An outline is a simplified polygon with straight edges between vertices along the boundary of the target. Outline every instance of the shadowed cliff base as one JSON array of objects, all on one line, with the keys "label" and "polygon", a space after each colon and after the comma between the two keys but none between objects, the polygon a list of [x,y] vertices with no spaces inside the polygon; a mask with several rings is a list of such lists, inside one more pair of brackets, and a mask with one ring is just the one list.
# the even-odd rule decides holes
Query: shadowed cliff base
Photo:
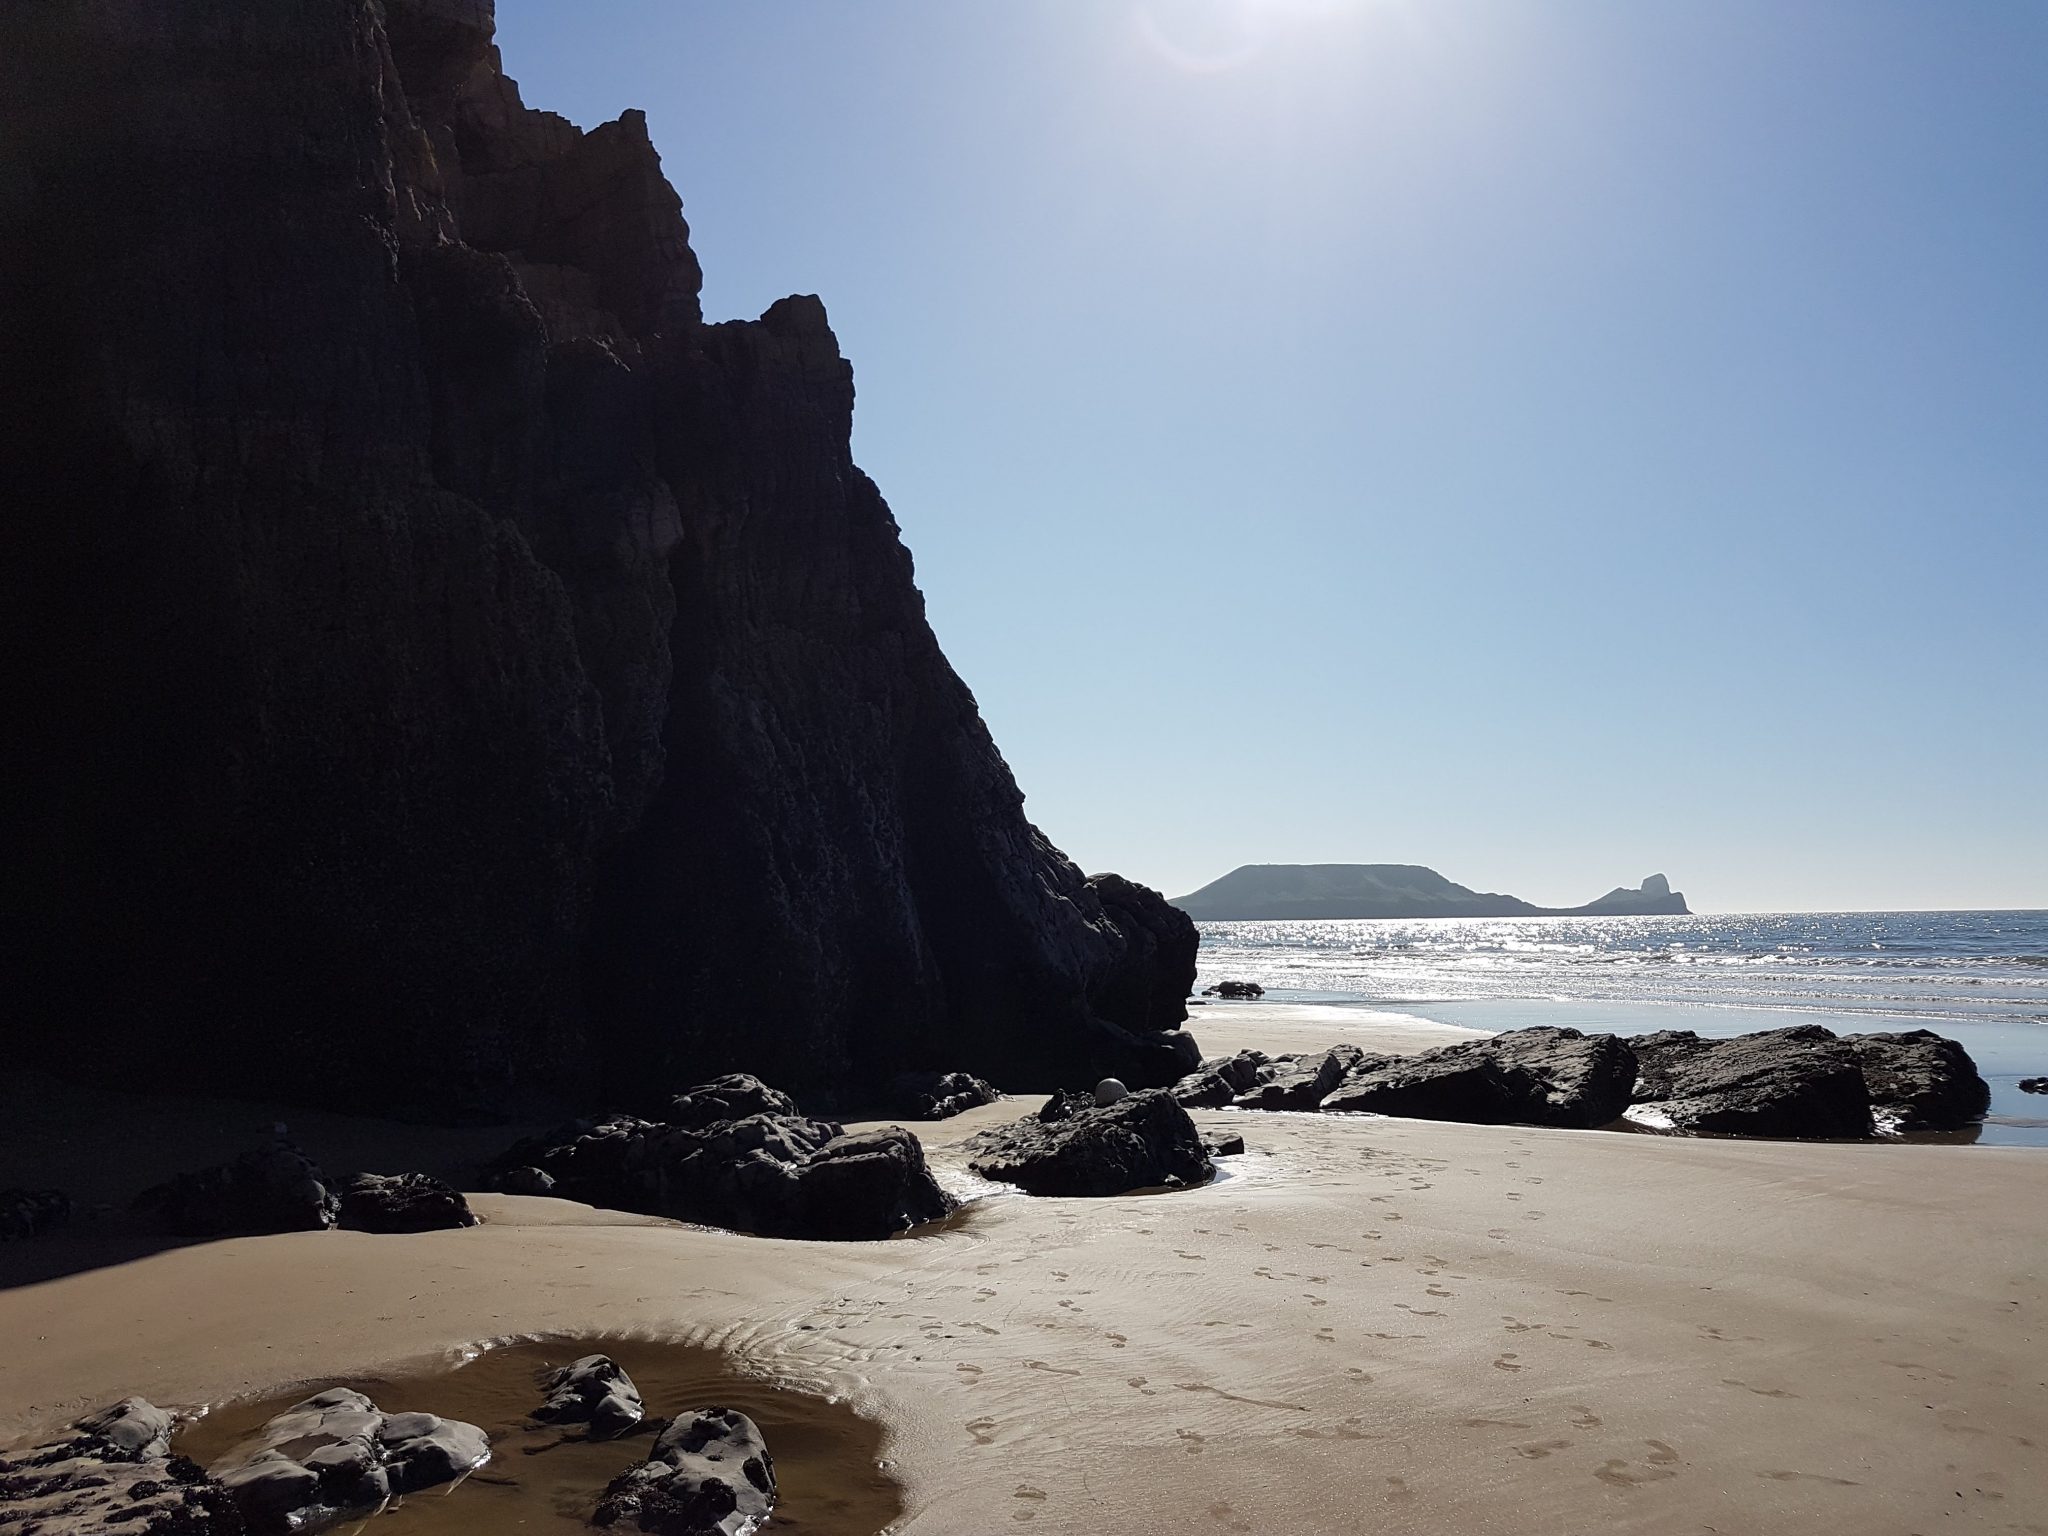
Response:
[{"label": "shadowed cliff base", "polygon": [[785,299],[757,321],[704,325],[686,224],[638,112],[588,132],[524,106],[492,47],[492,7],[476,0],[242,0],[166,7],[37,0],[0,19],[0,87],[11,178],[0,189],[0,406],[7,414],[2,609],[12,658],[1,975],[30,1058],[121,1079],[447,1116],[745,1068],[797,1087],[878,1082],[907,1067],[969,1070],[1019,1088],[1100,1075],[1169,1082],[1193,1056],[1176,1029],[1193,971],[1193,925],[1142,886],[1085,877],[1024,818],[1018,787],[928,627],[894,518],[848,454],[853,382],[817,299]]}]

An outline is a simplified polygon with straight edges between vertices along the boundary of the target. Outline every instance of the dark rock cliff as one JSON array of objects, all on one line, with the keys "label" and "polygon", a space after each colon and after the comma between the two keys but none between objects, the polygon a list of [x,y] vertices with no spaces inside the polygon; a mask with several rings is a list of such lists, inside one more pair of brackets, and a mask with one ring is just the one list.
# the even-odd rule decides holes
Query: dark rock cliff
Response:
[{"label": "dark rock cliff", "polygon": [[124,1076],[401,1109],[494,1103],[747,1069],[802,1087],[878,1081],[907,1067],[967,1068],[1016,1088],[1103,1074],[1170,1082],[1193,1058],[1177,1026],[1193,971],[1193,925],[1143,886],[1083,875],[1023,817],[1021,794],[929,628],[891,512],[848,454],[853,382],[817,299],[785,299],[756,322],[704,325],[686,224],[638,112],[589,132],[525,105],[497,62],[488,0],[24,0],[0,17],[1,606],[8,665],[1,988],[30,1056]]}]

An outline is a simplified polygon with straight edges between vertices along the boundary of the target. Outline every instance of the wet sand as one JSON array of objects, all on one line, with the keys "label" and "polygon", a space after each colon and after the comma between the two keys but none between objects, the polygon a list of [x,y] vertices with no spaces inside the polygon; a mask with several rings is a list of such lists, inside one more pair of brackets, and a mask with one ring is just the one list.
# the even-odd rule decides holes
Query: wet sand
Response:
[{"label": "wet sand", "polygon": [[[330,1233],[210,1242],[0,1292],[0,1438],[43,1428],[127,1391],[179,1406],[368,1374],[487,1338],[597,1332],[716,1348],[737,1371],[839,1400],[884,1426],[909,1532],[1066,1531],[1687,1532],[1756,1536],[2048,1530],[2048,1286],[2043,1263],[2048,1165],[2029,1150],[1733,1142],[1228,1111],[1196,1117],[1243,1132],[1252,1150],[1203,1190],[1095,1202],[994,1196],[930,1234],[859,1245],[788,1243],[680,1227],[549,1200],[477,1196],[484,1227],[406,1237]],[[960,1140],[1033,1104],[1016,1099],[922,1130],[936,1166],[962,1181]],[[1207,1008],[1194,1024],[1211,1051],[1272,1037],[1247,1009]]]}]

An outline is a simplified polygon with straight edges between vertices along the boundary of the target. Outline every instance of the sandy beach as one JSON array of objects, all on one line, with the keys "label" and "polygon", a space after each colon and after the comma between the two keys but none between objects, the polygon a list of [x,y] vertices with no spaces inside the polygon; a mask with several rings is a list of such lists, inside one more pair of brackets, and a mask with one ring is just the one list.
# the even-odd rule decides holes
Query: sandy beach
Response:
[{"label": "sandy beach", "polygon": [[[84,1250],[91,1231],[42,1241],[89,1268],[0,1292],[0,1438],[28,1435],[131,1391],[182,1408],[446,1356],[483,1340],[559,1334],[671,1338],[717,1347],[746,1372],[845,1400],[886,1428],[883,1453],[904,1488],[903,1531],[1207,1531],[1921,1533],[1947,1529],[2048,1532],[2048,1357],[2040,1231],[2048,1205],[2039,1153],[2004,1149],[1715,1141],[1221,1110],[1196,1119],[1242,1132],[1251,1148],[1211,1187],[1090,1202],[993,1195],[931,1234],[867,1245],[784,1242],[692,1229],[554,1200],[474,1196],[483,1227],[405,1237],[333,1232],[211,1242],[105,1263]],[[457,1152],[503,1138],[314,1117],[293,1126],[318,1156],[344,1134]],[[1192,1021],[1212,1052],[1328,1021],[1212,1006]],[[919,1129],[941,1177],[967,1187],[959,1143],[1036,1102],[1013,1100]],[[100,1173],[109,1186],[149,1151],[139,1134],[109,1145]],[[1387,1029],[1379,1048],[1419,1049],[1446,1036]],[[42,1245],[11,1244],[10,1267]]]}]

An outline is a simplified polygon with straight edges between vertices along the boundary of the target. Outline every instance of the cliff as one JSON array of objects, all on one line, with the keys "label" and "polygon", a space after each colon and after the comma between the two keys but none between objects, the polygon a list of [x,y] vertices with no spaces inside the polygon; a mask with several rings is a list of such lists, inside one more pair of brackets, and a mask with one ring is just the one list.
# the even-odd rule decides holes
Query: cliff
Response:
[{"label": "cliff", "polygon": [[1019,1088],[1112,1073],[1165,1082],[1193,1055],[1178,1025],[1195,958],[1193,925],[1141,886],[1086,878],[1023,817],[1021,793],[930,631],[890,509],[849,457],[853,380],[816,298],[784,299],[755,322],[704,324],[687,226],[638,112],[588,132],[525,105],[497,59],[489,0],[32,0],[0,18],[0,389],[7,701],[3,987],[27,1057],[127,1078],[428,1112],[686,1082],[742,1067],[797,1088],[859,1085],[908,1066],[962,1067]]},{"label": "cliff", "polygon": [[1405,865],[1246,865],[1190,894],[1173,899],[1173,905],[1204,921],[1249,920],[1547,916],[1683,915],[1688,912],[1682,894],[1672,892],[1664,875],[1652,875],[1638,889],[1617,888],[1585,906],[1560,909],[1539,907],[1509,895],[1475,892],[1425,867]]}]

